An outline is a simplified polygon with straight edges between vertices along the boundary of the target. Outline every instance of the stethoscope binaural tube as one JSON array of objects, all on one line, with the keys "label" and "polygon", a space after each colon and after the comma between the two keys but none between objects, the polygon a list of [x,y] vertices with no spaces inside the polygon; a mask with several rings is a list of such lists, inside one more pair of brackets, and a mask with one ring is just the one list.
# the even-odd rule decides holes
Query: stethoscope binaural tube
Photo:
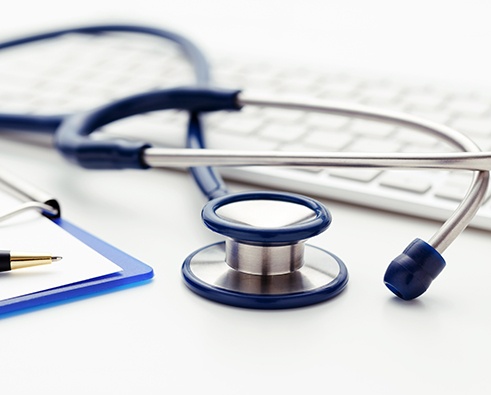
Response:
[{"label": "stethoscope binaural tube", "polygon": [[[354,105],[337,104],[331,105],[316,101],[299,103],[290,101],[264,98],[249,98],[243,94],[238,96],[238,102],[240,106],[248,105],[265,106],[288,109],[311,111],[356,117],[361,117],[413,128],[430,134],[437,138],[442,139],[456,148],[465,152],[480,152],[479,148],[473,141],[463,134],[448,127],[407,114]],[[481,205],[486,193],[489,181],[489,172],[482,170],[476,173],[465,197],[453,214],[433,236],[428,243],[441,254],[468,225]],[[442,168],[449,168],[444,163]],[[370,166],[369,162],[364,166]]]}]

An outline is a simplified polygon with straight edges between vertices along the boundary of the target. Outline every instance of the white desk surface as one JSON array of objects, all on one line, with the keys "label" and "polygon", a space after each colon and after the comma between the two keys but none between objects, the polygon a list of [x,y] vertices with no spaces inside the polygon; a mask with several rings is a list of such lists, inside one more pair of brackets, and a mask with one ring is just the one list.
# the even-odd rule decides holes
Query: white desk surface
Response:
[{"label": "white desk surface", "polygon": [[[445,254],[448,266],[424,297],[407,304],[393,298],[381,281],[387,264],[415,237],[428,238],[439,224],[324,200],[335,218],[331,229],[310,242],[331,250],[347,263],[351,280],[346,290],[332,301],[307,308],[282,311],[255,311],[224,306],[204,300],[188,290],[181,279],[180,265],[189,253],[218,239],[200,223],[199,214],[204,201],[186,173],[167,171],[87,171],[66,163],[57,153],[46,147],[33,147],[2,139],[0,146],[0,164],[53,193],[62,203],[64,217],[153,266],[156,276],[149,284],[0,319],[2,382],[2,394],[50,393],[55,394],[177,394],[184,393],[243,394],[305,394],[316,393],[355,394],[490,394],[491,388],[489,369],[491,318],[490,255],[491,233],[468,229]],[[192,36],[210,52],[285,58],[303,56],[307,61],[330,66],[366,69],[476,83],[490,74],[489,48],[479,51],[479,42],[487,42],[491,32],[488,21],[489,7],[483,2],[450,2],[328,1],[285,2],[279,1],[142,1],[130,3],[100,0],[76,3],[48,0],[41,2],[14,2],[0,17],[0,33],[5,36],[22,31],[84,23],[116,21],[146,23],[172,28]],[[463,70],[473,69],[470,77],[460,75]]]}]

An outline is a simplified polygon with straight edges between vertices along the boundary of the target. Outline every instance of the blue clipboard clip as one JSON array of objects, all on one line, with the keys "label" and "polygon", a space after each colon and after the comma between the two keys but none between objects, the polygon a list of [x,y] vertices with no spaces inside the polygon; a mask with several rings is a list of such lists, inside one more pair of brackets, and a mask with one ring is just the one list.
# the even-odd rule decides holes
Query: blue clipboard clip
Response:
[{"label": "blue clipboard clip", "polygon": [[91,248],[120,267],[121,271],[75,283],[12,298],[0,301],[0,318],[7,314],[26,309],[32,309],[47,305],[64,302],[70,299],[83,297],[142,282],[153,278],[153,269],[149,266],[76,226],[68,221],[61,218],[60,206],[57,200],[38,188],[0,169],[0,182],[12,193],[22,199],[24,203],[16,209],[1,216],[0,221],[9,218],[27,210],[36,209],[49,218],[62,229],[78,239]]}]

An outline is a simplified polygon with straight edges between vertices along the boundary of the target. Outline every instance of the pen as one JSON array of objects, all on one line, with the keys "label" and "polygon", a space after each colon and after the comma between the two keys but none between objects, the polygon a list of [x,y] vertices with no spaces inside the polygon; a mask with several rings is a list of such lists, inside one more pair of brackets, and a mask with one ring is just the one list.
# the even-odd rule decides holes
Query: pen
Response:
[{"label": "pen", "polygon": [[53,256],[46,254],[27,253],[5,250],[0,250],[0,272],[35,266],[49,264],[58,261],[63,258],[59,256]]}]

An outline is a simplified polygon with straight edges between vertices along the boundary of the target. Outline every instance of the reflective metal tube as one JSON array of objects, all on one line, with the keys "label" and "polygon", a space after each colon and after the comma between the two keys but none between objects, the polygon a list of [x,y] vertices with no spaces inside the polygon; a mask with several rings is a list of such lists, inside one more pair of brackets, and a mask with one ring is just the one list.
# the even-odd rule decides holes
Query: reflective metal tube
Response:
[{"label": "reflective metal tube", "polygon": [[25,202],[17,207],[9,211],[0,213],[0,222],[11,218],[19,214],[33,209],[40,212],[44,215],[51,218],[58,218],[60,215],[60,206],[57,200],[47,193],[18,177],[11,174],[5,170],[0,169],[0,184]]},{"label": "reflective metal tube", "polygon": [[229,166],[278,166],[301,167],[341,167],[364,168],[404,169],[433,169],[487,171],[491,170],[491,152],[466,153],[468,152],[423,154],[413,153],[355,153],[325,152],[249,151],[234,150],[149,148],[144,153],[145,163],[151,167],[165,167],[218,166],[224,167]]}]

